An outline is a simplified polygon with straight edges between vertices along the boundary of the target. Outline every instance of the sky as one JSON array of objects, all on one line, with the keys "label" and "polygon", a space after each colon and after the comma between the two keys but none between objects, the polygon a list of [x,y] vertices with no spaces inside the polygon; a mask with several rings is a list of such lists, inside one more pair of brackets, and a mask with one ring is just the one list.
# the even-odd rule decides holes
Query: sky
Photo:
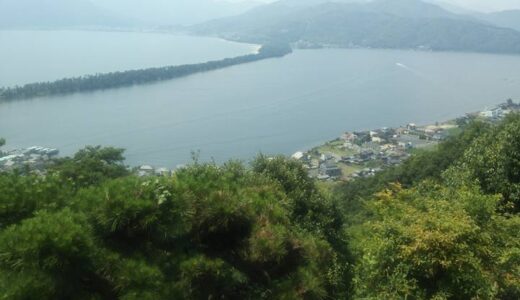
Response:
[{"label": "sky", "polygon": [[520,9],[520,0],[445,0],[444,2],[461,6],[467,8],[475,10],[484,11],[492,11],[512,9]]},{"label": "sky", "polygon": [[[511,9],[520,9],[520,0],[442,0],[442,1],[450,4],[459,6],[473,10],[489,12],[492,11],[497,11]],[[229,1],[238,2],[244,1],[267,2],[272,2],[276,0],[227,0]]]}]

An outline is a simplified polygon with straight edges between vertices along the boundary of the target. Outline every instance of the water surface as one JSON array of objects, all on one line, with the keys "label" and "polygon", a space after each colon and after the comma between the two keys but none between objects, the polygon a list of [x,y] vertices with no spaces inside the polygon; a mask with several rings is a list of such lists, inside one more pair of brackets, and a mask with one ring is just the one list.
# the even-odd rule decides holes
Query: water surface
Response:
[{"label": "water surface", "polygon": [[157,33],[82,31],[0,31],[0,87],[19,85],[35,82],[56,80],[62,78],[117,71],[174,65],[197,63],[202,62],[247,54],[255,50],[257,46],[230,42],[213,38],[183,36]]},{"label": "water surface", "polygon": [[359,130],[390,126],[397,126],[411,122],[422,124],[449,119],[499,103],[510,97],[520,100],[520,56],[511,56],[453,53],[437,53],[385,50],[301,50],[280,59],[271,59],[155,84],[107,91],[0,104],[0,136],[6,137],[11,147],[23,147],[37,145],[60,148],[64,154],[70,154],[85,145],[111,145],[126,148],[128,161],[131,165],[146,164],[171,167],[190,161],[190,151],[200,149],[202,159],[220,162],[233,158],[248,160],[260,152],[290,154],[338,136],[345,130]]}]

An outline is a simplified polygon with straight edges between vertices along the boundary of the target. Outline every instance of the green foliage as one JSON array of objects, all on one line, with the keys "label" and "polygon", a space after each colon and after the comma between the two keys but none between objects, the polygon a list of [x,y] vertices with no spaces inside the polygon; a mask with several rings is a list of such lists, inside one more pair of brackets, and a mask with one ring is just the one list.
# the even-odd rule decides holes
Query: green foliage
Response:
[{"label": "green foliage", "polygon": [[96,255],[99,250],[95,247],[94,238],[84,217],[65,208],[62,212],[51,213],[43,211],[39,212],[33,217],[25,220],[2,231],[0,235],[0,271],[2,275],[2,283],[5,293],[4,299],[34,299],[40,298],[54,299],[75,298],[82,299],[90,295],[109,296],[111,292],[96,272]]},{"label": "green foliage", "polygon": [[[328,271],[335,274],[328,278],[334,282],[330,288],[335,289],[338,293],[338,297],[346,297],[350,288],[351,274],[349,269],[346,263],[352,260],[343,231],[345,219],[337,202],[330,197],[326,197],[318,188],[313,179],[309,178],[307,171],[300,163],[294,160],[289,160],[281,156],[270,158],[264,156],[260,156],[252,163],[253,171],[271,180],[283,190],[287,194],[289,202],[287,203],[291,216],[292,221],[299,224],[303,230],[307,231],[317,236],[323,236],[331,245],[335,252],[333,259],[337,261]],[[276,237],[269,236],[269,239],[275,239],[270,241],[271,243],[276,241]]]},{"label": "green foliage", "polygon": [[[356,204],[355,213],[347,211],[353,226],[349,229],[351,249],[355,258],[354,281],[354,290],[356,297],[370,299],[519,299],[520,273],[519,263],[520,240],[518,233],[520,216],[506,213],[514,212],[507,203],[516,203],[517,171],[517,157],[520,150],[517,143],[520,132],[520,117],[513,115],[497,125],[474,123],[465,128],[461,134],[440,145],[435,151],[418,153],[401,166],[387,171],[371,179],[345,187],[341,190],[349,208]],[[402,182],[404,187],[394,182]]]},{"label": "green foliage", "polygon": [[[347,184],[330,195],[319,189],[299,162],[282,157],[268,158],[260,155],[249,167],[234,161],[221,165],[195,163],[169,178],[139,178],[128,173],[123,163],[123,150],[111,148],[87,147],[71,158],[62,159],[44,176],[4,173],[0,175],[0,299],[357,299],[520,299],[520,217],[517,213],[520,181],[520,116],[512,115],[498,125],[472,123],[431,152],[419,152],[401,166],[388,170],[373,178]],[[345,202],[340,209],[337,200]]]},{"label": "green foliage", "polygon": [[4,146],[6,144],[6,140],[4,138],[0,138],[0,147]]},{"label": "green foliage", "polygon": [[221,259],[213,259],[203,256],[197,256],[183,262],[180,267],[181,279],[175,284],[182,293],[183,298],[188,299],[210,299],[215,298],[220,299],[224,298],[237,299],[241,299],[241,295],[245,296],[242,289],[246,288],[247,278],[239,271]]},{"label": "green foliage", "polygon": [[[37,177],[8,174],[0,176],[0,198],[2,205],[0,236],[0,287],[6,291],[2,299],[120,298],[125,299],[308,299],[341,298],[347,295],[347,262],[344,255],[338,255],[328,238],[341,236],[341,225],[324,221],[330,201],[319,195],[314,183],[302,172],[302,178],[293,177],[294,182],[304,182],[308,192],[301,194],[284,189],[283,178],[276,178],[274,170],[258,172],[233,161],[222,166],[197,163],[176,173],[175,177],[142,179],[120,173],[122,152],[115,149],[88,148],[77,153],[74,158],[61,161],[54,170],[60,171],[44,177]],[[282,170],[297,170],[301,167],[288,160],[279,159]],[[294,198],[307,208],[301,215],[295,213]],[[310,224],[318,224],[319,228],[311,228]],[[317,205],[320,198],[325,206]],[[64,177],[66,184],[60,185]]]},{"label": "green foliage", "polygon": [[480,186],[485,193],[492,194],[500,194],[504,197],[503,201],[504,209],[516,212],[520,212],[520,115],[514,114],[507,117],[506,120],[485,134],[481,135],[465,153],[464,157],[460,163],[451,169],[447,176],[453,181],[459,181],[463,180],[470,183],[475,182]]},{"label": "green foliage", "polygon": [[264,156],[259,156],[253,163],[253,168],[254,172],[261,174],[272,180],[281,186],[289,198],[289,203],[293,219],[298,222],[305,225],[306,229],[323,233],[328,235],[333,233],[327,232],[327,228],[333,229],[334,232],[341,228],[342,222],[342,217],[335,203],[329,199],[325,198],[319,191],[314,181],[310,179],[307,172],[299,162],[282,157],[268,158]]},{"label": "green foliage", "polygon": [[94,147],[89,146],[77,152],[72,158],[65,158],[57,160],[55,165],[51,170],[58,172],[64,180],[66,180],[78,187],[86,187],[92,185],[96,185],[101,183],[108,179],[119,178],[127,175],[130,173],[124,165],[123,149],[109,147],[103,148],[99,146]]},{"label": "green foliage", "polygon": [[49,175],[45,177],[30,176],[22,176],[15,174],[0,174],[0,230],[11,224],[16,224],[25,219],[33,216],[35,212],[42,210],[54,211],[64,207],[71,198],[73,194],[72,190],[69,184],[56,175]]},{"label": "green foliage", "polygon": [[378,194],[369,209],[373,217],[352,231],[358,242],[354,242],[357,261],[355,284],[357,294],[360,298],[375,299],[492,299],[510,295],[518,297],[519,279],[518,267],[511,268],[511,260],[517,260],[517,256],[511,252],[511,245],[516,253],[520,244],[517,234],[519,217],[508,218],[496,214],[497,197],[482,195],[476,188],[450,189],[428,184],[404,191],[398,186]]}]

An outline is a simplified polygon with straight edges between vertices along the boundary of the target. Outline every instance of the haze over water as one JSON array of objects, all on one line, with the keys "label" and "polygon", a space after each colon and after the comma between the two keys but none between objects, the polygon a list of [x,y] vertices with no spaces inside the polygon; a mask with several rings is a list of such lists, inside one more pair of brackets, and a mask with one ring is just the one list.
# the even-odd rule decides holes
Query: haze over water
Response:
[{"label": "haze over water", "polygon": [[257,46],[230,42],[219,39],[156,33],[122,32],[76,31],[67,30],[59,31],[8,31],[0,30],[0,86],[11,86],[43,81],[52,81],[64,78],[100,73],[185,64],[189,64],[247,54],[256,50]]},{"label": "haze over water", "polygon": [[[336,137],[346,130],[371,129],[386,126],[397,126],[408,122],[425,123],[445,120],[497,104],[510,97],[520,99],[520,56],[380,50],[359,50],[324,49],[320,50],[300,50],[280,59],[271,59],[155,84],[97,92],[0,104],[0,136],[6,137],[10,148],[38,145],[59,148],[66,156],[87,145],[110,145],[126,148],[127,162],[132,165],[147,164],[170,167],[189,162],[191,150],[201,150],[201,158],[207,160],[213,158],[219,162],[234,158],[247,160],[260,152],[271,154],[291,154]],[[185,48],[200,51],[209,57],[220,51],[212,39],[186,38]],[[233,56],[237,54],[232,50],[225,56]],[[171,60],[180,60],[173,54]]]}]

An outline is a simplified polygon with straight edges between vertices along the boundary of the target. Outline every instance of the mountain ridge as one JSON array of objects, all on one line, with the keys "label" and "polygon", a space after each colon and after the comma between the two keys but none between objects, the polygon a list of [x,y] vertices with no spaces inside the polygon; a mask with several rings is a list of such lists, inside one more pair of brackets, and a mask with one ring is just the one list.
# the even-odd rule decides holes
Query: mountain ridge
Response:
[{"label": "mountain ridge", "polygon": [[379,0],[367,3],[349,3],[327,2],[316,5],[294,8],[284,5],[285,1],[277,2],[257,8],[239,16],[216,20],[191,27],[192,33],[215,35],[232,40],[256,43],[273,42],[287,42],[300,47],[320,47],[324,46],[347,47],[416,49],[446,51],[459,51],[505,53],[520,53],[520,32],[511,29],[498,27],[483,22],[472,17],[453,13],[433,4],[415,0]]}]

